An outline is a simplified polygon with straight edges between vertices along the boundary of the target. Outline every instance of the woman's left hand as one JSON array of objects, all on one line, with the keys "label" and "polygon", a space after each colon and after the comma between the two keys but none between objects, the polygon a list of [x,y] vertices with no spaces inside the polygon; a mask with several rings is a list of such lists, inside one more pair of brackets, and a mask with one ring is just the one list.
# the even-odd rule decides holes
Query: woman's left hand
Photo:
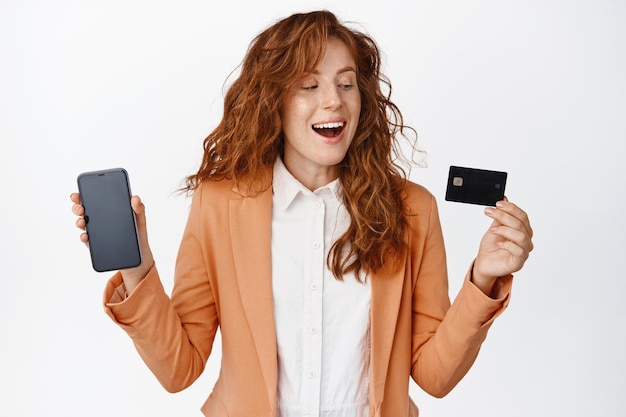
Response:
[{"label": "woman's left hand", "polygon": [[494,284],[497,278],[511,274],[521,269],[534,247],[532,241],[533,232],[526,212],[506,199],[497,203],[495,207],[487,207],[484,214],[493,219],[492,224],[481,240],[478,255],[473,266],[472,280],[485,294],[490,295]]}]

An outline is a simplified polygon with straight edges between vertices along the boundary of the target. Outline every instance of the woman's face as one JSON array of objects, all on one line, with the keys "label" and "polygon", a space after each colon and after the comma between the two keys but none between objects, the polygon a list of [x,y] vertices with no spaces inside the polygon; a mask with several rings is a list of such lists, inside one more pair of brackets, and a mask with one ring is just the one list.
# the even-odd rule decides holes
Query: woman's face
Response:
[{"label": "woman's face", "polygon": [[314,71],[297,82],[287,93],[281,108],[282,125],[285,139],[284,150],[284,163],[287,168],[299,181],[312,190],[327,184],[338,177],[338,165],[343,159],[354,137],[358,125],[361,106],[360,95],[357,83],[356,65],[346,45],[338,39],[330,39],[323,57]]}]

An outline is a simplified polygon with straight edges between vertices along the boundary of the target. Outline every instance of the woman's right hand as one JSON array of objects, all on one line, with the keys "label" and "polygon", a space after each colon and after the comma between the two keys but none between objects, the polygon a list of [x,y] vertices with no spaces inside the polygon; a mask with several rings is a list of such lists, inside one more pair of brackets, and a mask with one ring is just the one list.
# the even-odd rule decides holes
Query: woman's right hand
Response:
[{"label": "woman's right hand", "polygon": [[[120,270],[128,294],[130,294],[147,274],[154,264],[152,253],[148,241],[145,211],[145,206],[138,195],[131,198],[131,205],[134,211],[137,225],[142,257],[141,264],[137,267]],[[82,231],[80,239],[84,244],[88,246],[89,240],[86,230],[86,223],[84,217],[84,209],[80,201],[80,193],[71,193],[70,198],[73,203],[72,212],[79,217],[76,222],[76,226]]]}]

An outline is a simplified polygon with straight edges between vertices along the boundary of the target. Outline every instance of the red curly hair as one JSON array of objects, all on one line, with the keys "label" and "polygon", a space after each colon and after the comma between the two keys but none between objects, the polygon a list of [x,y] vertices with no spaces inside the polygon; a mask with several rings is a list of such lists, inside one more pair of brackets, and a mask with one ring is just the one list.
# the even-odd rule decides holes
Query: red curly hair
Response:
[{"label": "red curly hair", "polygon": [[239,184],[245,182],[248,190],[260,191],[268,186],[261,181],[266,171],[282,153],[284,145],[280,108],[286,93],[293,84],[314,70],[323,56],[329,38],[339,39],[347,46],[356,62],[358,87],[361,98],[361,110],[358,129],[346,155],[340,165],[339,180],[343,190],[342,198],[351,220],[350,226],[331,248],[327,261],[335,277],[340,280],[345,273],[354,272],[357,277],[380,269],[387,254],[397,255],[405,250],[404,232],[407,222],[402,196],[406,175],[393,159],[401,155],[397,140],[398,135],[404,136],[405,125],[400,111],[390,99],[391,83],[380,71],[381,59],[379,48],[371,37],[345,26],[328,10],[296,14],[279,21],[258,35],[251,43],[242,63],[240,73],[225,94],[223,119],[204,141],[204,156],[198,172],[186,179],[186,190],[191,192],[204,180],[232,180]]}]

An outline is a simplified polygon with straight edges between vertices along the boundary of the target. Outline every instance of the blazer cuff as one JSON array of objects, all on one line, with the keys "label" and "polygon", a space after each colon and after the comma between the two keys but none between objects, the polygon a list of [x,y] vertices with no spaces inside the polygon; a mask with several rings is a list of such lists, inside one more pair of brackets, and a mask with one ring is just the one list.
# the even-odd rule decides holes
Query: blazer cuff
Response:
[{"label": "blazer cuff", "polygon": [[471,280],[473,265],[472,264],[466,274],[463,284],[456,301],[460,303],[466,317],[473,317],[474,325],[484,325],[490,323],[506,309],[509,303],[510,299],[513,277],[511,274],[497,279],[494,285],[494,293],[497,298],[493,298],[483,293]]},{"label": "blazer cuff", "polygon": [[129,325],[133,322],[135,317],[152,304],[149,300],[153,299],[155,294],[161,294],[167,296],[160,281],[156,266],[153,266],[145,277],[130,295],[126,295],[126,289],[120,272],[119,271],[108,280],[103,296],[103,303],[106,314],[110,316],[112,320],[121,325]]}]

